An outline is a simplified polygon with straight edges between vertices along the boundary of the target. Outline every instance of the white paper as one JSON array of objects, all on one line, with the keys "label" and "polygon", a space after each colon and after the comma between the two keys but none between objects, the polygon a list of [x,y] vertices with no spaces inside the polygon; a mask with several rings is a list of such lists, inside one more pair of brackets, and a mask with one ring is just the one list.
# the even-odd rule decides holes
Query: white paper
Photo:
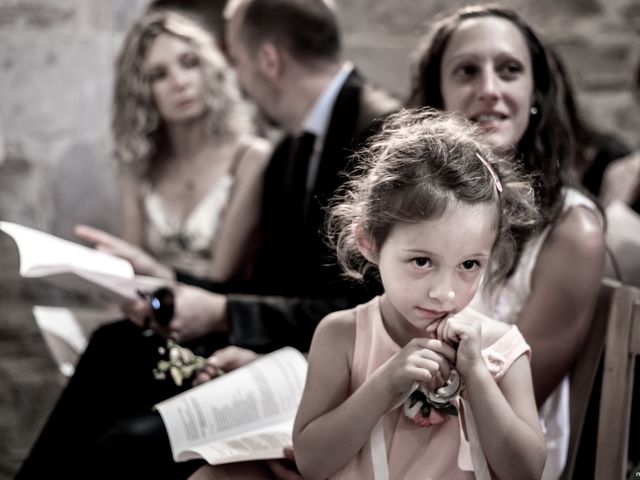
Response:
[{"label": "white paper", "polygon": [[61,307],[33,306],[33,313],[38,325],[41,329],[52,333],[62,338],[78,353],[82,353],[86,347],[87,343],[87,338],[70,309]]},{"label": "white paper", "polygon": [[0,222],[0,229],[12,237],[16,243],[20,257],[20,275],[27,278],[40,278],[60,288],[77,292],[101,303],[118,303],[139,298],[137,291],[150,292],[158,287],[171,283],[165,280],[135,275],[131,263],[122,258],[60,238],[44,232],[10,222]]},{"label": "white paper", "polygon": [[0,222],[0,229],[12,236],[16,243],[20,254],[20,274],[24,277],[37,277],[66,272],[74,269],[85,270],[126,278],[134,278],[133,268],[129,262],[123,259],[49,234],[35,229],[9,222]]},{"label": "white paper", "polygon": [[224,375],[156,405],[168,431],[174,460],[181,461],[201,457],[212,465],[240,461],[273,458],[283,458],[283,447],[291,445],[292,425],[301,398],[306,376],[307,362],[303,355],[295,349],[287,347],[260,358],[241,368]]}]

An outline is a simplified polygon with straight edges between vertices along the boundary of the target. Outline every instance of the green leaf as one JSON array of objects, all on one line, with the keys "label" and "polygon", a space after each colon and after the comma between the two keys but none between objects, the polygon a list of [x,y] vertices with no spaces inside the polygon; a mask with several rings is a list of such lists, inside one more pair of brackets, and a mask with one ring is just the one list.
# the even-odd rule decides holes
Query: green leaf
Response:
[{"label": "green leaf", "polygon": [[458,416],[458,410],[453,404],[449,403],[444,405],[440,408],[438,408],[438,410],[446,414],[453,416]]}]

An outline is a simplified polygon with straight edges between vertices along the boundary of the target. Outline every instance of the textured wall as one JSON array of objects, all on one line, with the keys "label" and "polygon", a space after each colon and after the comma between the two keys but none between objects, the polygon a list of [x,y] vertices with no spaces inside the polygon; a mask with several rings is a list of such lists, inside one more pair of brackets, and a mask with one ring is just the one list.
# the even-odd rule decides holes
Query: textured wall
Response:
[{"label": "textured wall", "polygon": [[[108,132],[113,57],[130,22],[148,1],[120,0],[107,2],[77,0],[43,1],[0,0],[0,140],[0,160],[0,217],[27,223],[68,237],[75,221],[84,221],[113,230],[117,224],[117,195],[114,183]],[[640,128],[640,109],[630,94],[631,73],[640,56],[640,4],[633,0],[575,0],[562,2],[512,0],[508,2],[527,18],[556,46],[567,63],[586,115],[596,126],[617,132],[631,144],[637,145]],[[368,76],[401,97],[405,95],[408,84],[409,57],[425,24],[443,9],[470,2],[436,0],[420,2],[412,0],[338,0],[346,39],[347,53]]]},{"label": "textured wall", "polygon": [[[116,231],[118,221],[117,193],[109,142],[109,111],[113,59],[126,29],[149,0],[0,0],[0,219],[16,221],[69,237],[73,224],[80,221]],[[640,107],[631,96],[631,75],[640,57],[640,5],[637,0],[512,0],[508,2],[534,24],[565,58],[579,94],[579,99],[590,121],[600,128],[618,133],[632,145],[640,146]],[[59,391],[58,378],[27,306],[16,298],[30,294],[17,279],[16,253],[8,239],[0,237],[0,444],[0,479],[11,478]],[[347,54],[370,78],[403,98],[408,85],[409,57],[426,22],[443,9],[469,3],[452,0],[337,0],[345,33]],[[182,0],[182,4],[193,3],[211,6],[215,0]]]},{"label": "textured wall", "polygon": [[[555,46],[566,63],[586,116],[595,126],[618,133],[632,145],[640,145],[640,107],[631,94],[631,78],[640,59],[640,3],[636,0],[568,0],[560,2],[553,0],[510,0],[502,3],[513,8],[526,18],[546,40]],[[397,94],[404,95],[408,86],[409,56],[426,24],[440,12],[476,2],[449,0],[416,1],[412,0],[339,0],[346,34],[348,52],[369,75]]]},{"label": "textured wall", "polygon": [[83,220],[113,229],[116,211],[115,193],[108,135],[110,94],[114,53],[132,18],[145,2],[126,0],[103,2],[93,0],[27,1],[0,0],[0,130],[4,139],[3,162],[0,166],[0,216],[66,235],[70,232],[70,220]]},{"label": "textured wall", "polygon": [[[113,230],[117,223],[117,199],[108,137],[109,111],[113,58],[124,33],[137,13],[147,2],[139,0],[60,0],[54,1],[0,0],[0,219],[16,221],[68,236],[75,221],[83,221]],[[39,303],[46,297],[44,304],[56,304],[60,299],[50,292],[39,292],[17,278],[18,260],[15,245],[7,236],[0,235],[0,406],[0,480],[11,479],[40,429],[63,384],[31,313],[31,303],[37,298]]]}]

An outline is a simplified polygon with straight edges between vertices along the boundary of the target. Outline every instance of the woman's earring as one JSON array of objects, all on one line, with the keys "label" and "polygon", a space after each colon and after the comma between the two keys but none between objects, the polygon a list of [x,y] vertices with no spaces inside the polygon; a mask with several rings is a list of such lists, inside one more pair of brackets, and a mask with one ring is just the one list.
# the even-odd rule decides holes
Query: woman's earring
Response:
[{"label": "woman's earring", "polygon": [[538,112],[538,108],[536,106],[532,106],[530,109],[530,114],[534,116],[537,115]]}]

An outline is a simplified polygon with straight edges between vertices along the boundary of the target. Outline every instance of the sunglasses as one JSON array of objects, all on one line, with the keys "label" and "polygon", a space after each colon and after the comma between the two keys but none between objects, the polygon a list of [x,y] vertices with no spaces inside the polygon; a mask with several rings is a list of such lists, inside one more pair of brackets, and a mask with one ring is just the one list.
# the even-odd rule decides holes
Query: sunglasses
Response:
[{"label": "sunglasses", "polygon": [[175,311],[175,299],[173,290],[167,287],[162,287],[149,294],[139,291],[138,290],[138,295],[142,298],[148,301],[149,311],[149,316],[145,317],[143,330],[148,330],[151,322],[152,321],[161,326],[164,327],[168,326],[172,319]]}]

